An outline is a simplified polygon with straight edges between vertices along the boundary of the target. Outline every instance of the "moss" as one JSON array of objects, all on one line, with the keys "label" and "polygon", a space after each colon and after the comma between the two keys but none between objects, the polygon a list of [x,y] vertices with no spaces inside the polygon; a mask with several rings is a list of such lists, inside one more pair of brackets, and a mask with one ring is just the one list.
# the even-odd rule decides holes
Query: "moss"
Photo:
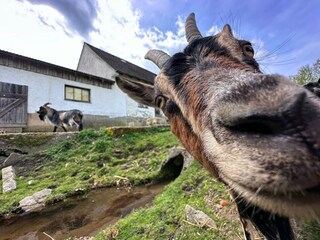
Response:
[{"label": "moss", "polygon": [[[49,204],[57,202],[73,196],[85,193],[93,188],[114,186],[118,184],[122,186],[131,185],[137,185],[150,182],[164,176],[170,175],[170,171],[159,173],[159,168],[168,155],[170,148],[178,144],[176,137],[166,128],[148,128],[139,130],[135,129],[122,132],[118,129],[115,135],[113,129],[85,130],[54,145],[38,154],[46,160],[41,162],[42,166],[38,172],[33,171],[24,177],[17,177],[17,190],[4,194],[0,193],[0,215],[14,211],[21,199],[45,188],[53,188],[52,195],[45,201]],[[166,187],[164,192],[156,198],[151,207],[138,210],[100,233],[94,238],[98,239],[111,239],[116,236],[120,239],[227,239],[241,239],[242,233],[235,207],[231,202],[224,186],[213,179],[197,162],[193,162],[190,168],[185,171],[173,182]],[[186,203],[204,212],[214,219],[218,227],[213,229],[204,226],[194,226],[187,222],[184,210]],[[319,239],[319,223],[309,223],[304,226],[303,232],[306,240]],[[227,200],[231,204],[222,208],[218,204],[222,199]],[[29,138],[27,142],[34,140]]]},{"label": "moss", "polygon": [[114,137],[120,137],[127,134],[135,133],[139,133],[147,131],[147,128],[141,127],[124,127],[126,128],[120,127],[111,127],[113,128],[108,128],[106,131],[112,135]]},{"label": "moss", "polygon": [[[127,217],[119,221],[98,234],[94,239],[113,239],[114,232],[118,232],[117,239],[211,239],[236,239],[242,235],[240,224],[238,220],[228,218],[228,212],[236,212],[235,206],[232,203],[222,210],[227,214],[221,215],[217,214],[215,206],[222,199],[229,199],[228,195],[223,185],[215,181],[197,162],[193,162],[190,168],[184,172],[172,183],[166,187],[164,192],[155,199],[151,207],[138,210]],[[214,219],[217,225],[217,229],[211,229],[205,226],[196,226],[192,225],[186,221],[185,210],[186,203],[204,212]],[[218,194],[219,198],[215,199],[208,199],[207,195],[210,191]],[[213,206],[210,201],[217,201]],[[186,184],[191,187],[186,189]],[[218,208],[219,212],[222,209]]]},{"label": "moss", "polygon": [[[118,179],[114,176],[122,176],[128,179],[131,185],[137,185],[149,182],[156,178],[159,167],[169,152],[168,146],[172,147],[178,144],[176,137],[172,135],[168,128],[147,128],[122,133],[122,135],[114,134],[109,129],[101,129],[97,131],[89,129],[76,134],[61,141],[38,154],[34,154],[33,157],[41,156],[45,161],[39,161],[40,166],[39,170],[30,172],[23,178],[19,178],[17,185],[18,189],[6,194],[0,194],[0,215],[12,211],[20,200],[25,197],[45,188],[53,188],[52,194],[48,200],[51,203],[89,190],[94,187],[101,187],[110,186],[118,184]],[[159,145],[163,138],[167,139],[166,143],[166,147]],[[28,134],[23,137],[29,136],[28,140],[24,139],[20,143],[33,141]],[[44,135],[43,141],[48,135]],[[27,184],[30,180],[33,184]]]},{"label": "moss", "polygon": [[319,222],[315,221],[311,221],[302,224],[302,240],[316,240],[320,239],[320,226]]},{"label": "moss", "polygon": [[43,145],[48,143],[53,137],[53,135],[45,134],[46,133],[40,134],[34,134],[32,135],[32,139],[30,139],[30,135],[26,134],[28,135],[19,134],[2,136],[1,138],[3,139],[10,144],[19,147],[35,147]]}]

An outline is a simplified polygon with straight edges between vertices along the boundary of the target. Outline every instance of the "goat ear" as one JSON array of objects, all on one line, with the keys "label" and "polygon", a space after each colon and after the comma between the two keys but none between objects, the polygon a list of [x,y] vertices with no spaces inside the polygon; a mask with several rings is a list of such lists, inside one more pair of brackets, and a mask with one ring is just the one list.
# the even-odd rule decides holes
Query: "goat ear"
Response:
[{"label": "goat ear", "polygon": [[223,28],[221,32],[222,35],[229,36],[233,36],[232,30],[229,24],[226,24]]},{"label": "goat ear", "polygon": [[117,79],[116,77],[116,82],[119,88],[124,92],[130,97],[136,101],[142,104],[152,107],[157,108],[154,102],[154,86],[150,84],[133,81],[123,79],[118,77]]}]

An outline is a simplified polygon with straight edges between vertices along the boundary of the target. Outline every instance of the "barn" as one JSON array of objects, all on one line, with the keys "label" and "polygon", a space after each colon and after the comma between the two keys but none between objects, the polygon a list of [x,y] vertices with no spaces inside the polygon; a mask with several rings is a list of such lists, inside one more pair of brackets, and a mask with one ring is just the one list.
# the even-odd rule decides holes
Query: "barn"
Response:
[{"label": "barn", "polygon": [[49,125],[40,121],[36,112],[40,106],[48,102],[52,103],[52,107],[58,110],[78,109],[84,112],[84,128],[98,128],[106,126],[120,126],[133,125],[137,126],[144,125],[147,119],[156,115],[155,109],[140,104],[132,100],[120,90],[115,82],[116,78],[127,78],[145,82],[153,82],[155,74],[116,56],[112,55],[86,43],[84,43],[77,70],[70,69],[6,51],[0,50],[0,128],[4,131],[26,132],[31,131],[47,131],[53,129]]}]

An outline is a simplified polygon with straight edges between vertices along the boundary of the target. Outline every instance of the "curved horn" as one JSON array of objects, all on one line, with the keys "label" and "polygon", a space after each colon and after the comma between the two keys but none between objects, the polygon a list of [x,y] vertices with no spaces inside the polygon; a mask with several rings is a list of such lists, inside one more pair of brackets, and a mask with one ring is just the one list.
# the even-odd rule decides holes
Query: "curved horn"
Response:
[{"label": "curved horn", "polygon": [[195,14],[193,13],[192,13],[187,17],[186,21],[185,26],[186,37],[189,44],[190,43],[195,40],[201,38],[202,38],[202,36],[196,24],[195,18]]},{"label": "curved horn", "polygon": [[161,69],[163,66],[167,61],[170,57],[168,54],[160,50],[155,50],[154,48],[153,50],[149,50],[145,56],[145,59],[151,60],[154,63]]},{"label": "curved horn", "polygon": [[49,103],[48,101],[47,103],[43,105],[45,107],[52,104],[50,102]]}]

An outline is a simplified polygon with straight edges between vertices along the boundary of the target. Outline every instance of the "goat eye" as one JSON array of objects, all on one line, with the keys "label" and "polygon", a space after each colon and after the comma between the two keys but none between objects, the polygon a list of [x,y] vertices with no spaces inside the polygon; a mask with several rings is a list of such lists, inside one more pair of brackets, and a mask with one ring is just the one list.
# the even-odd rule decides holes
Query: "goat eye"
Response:
[{"label": "goat eye", "polygon": [[251,45],[244,45],[243,48],[243,53],[247,56],[252,58],[254,55],[254,50]]},{"label": "goat eye", "polygon": [[164,96],[160,95],[155,98],[155,102],[156,106],[160,108],[161,109],[163,109],[166,103],[166,98]]}]

